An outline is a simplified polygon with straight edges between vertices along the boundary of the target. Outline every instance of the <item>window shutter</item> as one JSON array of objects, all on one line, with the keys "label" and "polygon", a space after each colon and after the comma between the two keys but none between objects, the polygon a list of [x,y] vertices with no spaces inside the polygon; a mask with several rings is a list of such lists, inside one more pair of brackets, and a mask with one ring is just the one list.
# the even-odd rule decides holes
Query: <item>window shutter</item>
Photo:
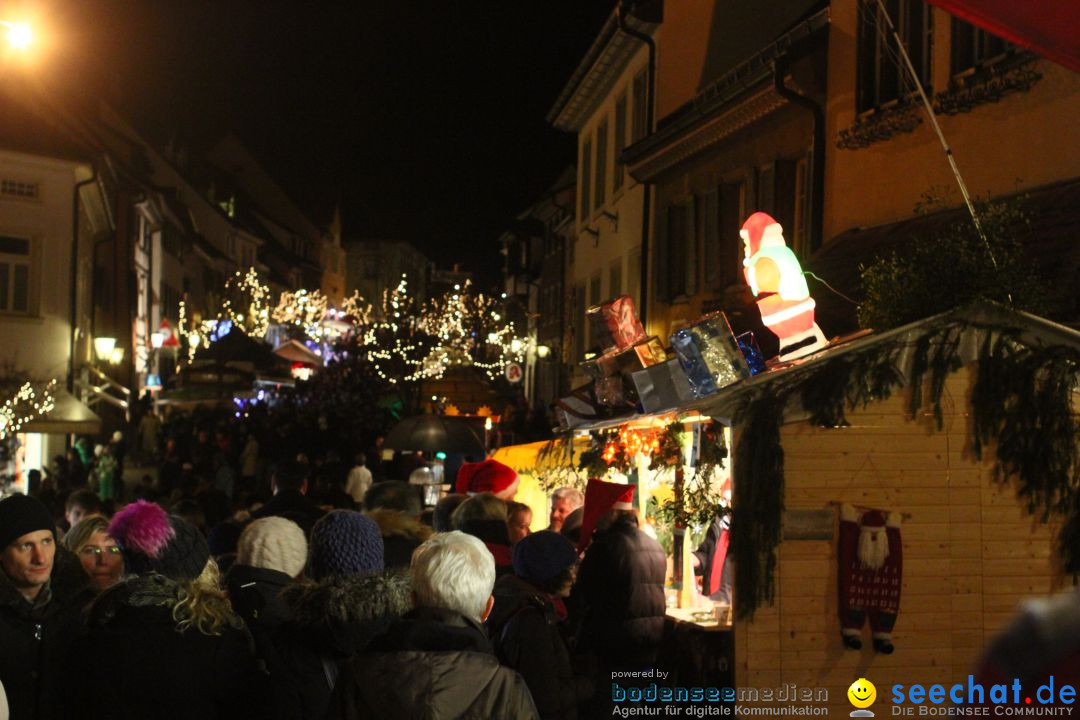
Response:
[{"label": "window shutter", "polygon": [[700,255],[696,219],[696,197],[692,196],[683,207],[686,213],[684,234],[686,265],[685,294],[690,297],[697,293],[699,259]]},{"label": "window shutter", "polygon": [[670,293],[668,279],[668,259],[669,253],[667,244],[668,240],[667,229],[670,221],[669,216],[676,208],[669,206],[660,214],[659,221],[655,225],[654,244],[655,272],[653,276],[656,280],[655,288],[657,299],[666,302],[670,302]]},{"label": "window shutter", "polygon": [[719,279],[721,264],[723,260],[720,247],[719,208],[720,193],[718,187],[713,187],[706,192],[703,199],[704,209],[703,227],[704,245],[704,282],[706,286],[715,288]]},{"label": "window shutter", "polygon": [[775,184],[774,195],[774,216],[782,226],[785,238],[789,247],[795,248],[795,214],[796,192],[796,160],[780,159],[775,162],[774,180]]},{"label": "window shutter", "polygon": [[719,278],[721,286],[726,287],[738,282],[741,274],[741,261],[744,254],[739,230],[744,219],[741,215],[742,209],[743,182],[725,183],[721,186],[720,196],[719,221],[720,248],[718,256],[720,260]]}]

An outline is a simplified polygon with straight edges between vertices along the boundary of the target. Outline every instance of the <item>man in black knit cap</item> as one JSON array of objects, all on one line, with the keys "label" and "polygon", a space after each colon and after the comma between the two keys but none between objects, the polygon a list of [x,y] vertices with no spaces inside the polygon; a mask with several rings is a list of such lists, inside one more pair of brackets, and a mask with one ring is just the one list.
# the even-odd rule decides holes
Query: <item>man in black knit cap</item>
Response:
[{"label": "man in black knit cap", "polygon": [[78,631],[81,610],[91,598],[87,577],[77,557],[56,545],[54,521],[48,508],[37,499],[16,494],[0,501],[0,649],[0,679],[7,692],[12,720],[49,720],[56,716],[56,702],[63,686],[59,666],[66,646]]}]

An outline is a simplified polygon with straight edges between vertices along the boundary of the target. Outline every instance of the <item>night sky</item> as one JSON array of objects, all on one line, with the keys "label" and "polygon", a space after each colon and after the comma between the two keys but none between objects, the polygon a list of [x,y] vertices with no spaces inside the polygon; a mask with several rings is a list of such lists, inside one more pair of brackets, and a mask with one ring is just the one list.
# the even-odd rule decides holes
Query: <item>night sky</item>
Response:
[{"label": "night sky", "polygon": [[73,68],[85,87],[100,87],[140,129],[159,141],[177,133],[198,145],[231,128],[318,223],[325,224],[340,196],[347,238],[407,239],[442,265],[461,261],[491,281],[500,266],[496,239],[511,218],[534,201],[574,159],[574,137],[551,128],[543,119],[614,5],[612,0],[479,0],[313,3],[276,1],[57,0],[50,19],[62,67]]}]

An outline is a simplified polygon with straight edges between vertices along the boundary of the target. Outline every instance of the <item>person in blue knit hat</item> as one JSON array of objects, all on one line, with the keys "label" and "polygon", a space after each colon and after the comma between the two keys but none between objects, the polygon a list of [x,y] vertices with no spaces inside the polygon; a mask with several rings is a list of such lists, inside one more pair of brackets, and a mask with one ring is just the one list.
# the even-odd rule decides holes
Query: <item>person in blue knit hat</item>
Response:
[{"label": "person in blue knit hat", "polygon": [[308,554],[303,581],[286,587],[281,596],[292,618],[281,625],[273,641],[284,668],[283,681],[277,684],[277,703],[283,718],[325,718],[340,670],[351,657],[363,651],[372,639],[411,608],[411,587],[407,574],[384,571],[384,546],[378,524],[368,516],[352,510],[333,510],[314,523],[308,542]]},{"label": "person in blue knit hat", "polygon": [[564,599],[569,593],[576,575],[578,553],[571,541],[557,531],[545,530],[527,535],[514,546],[512,559],[514,574],[500,577],[493,588],[494,607],[486,623],[501,662],[519,672],[527,684],[543,720],[572,720],[578,717],[578,704],[588,698],[593,690],[591,681],[574,673],[562,629],[566,616]]},{"label": "person in blue knit hat", "polygon": [[316,522],[311,532],[307,573],[311,579],[320,580],[333,576],[344,576],[381,573],[384,569],[384,545],[378,525],[368,516],[352,510],[333,510]]}]

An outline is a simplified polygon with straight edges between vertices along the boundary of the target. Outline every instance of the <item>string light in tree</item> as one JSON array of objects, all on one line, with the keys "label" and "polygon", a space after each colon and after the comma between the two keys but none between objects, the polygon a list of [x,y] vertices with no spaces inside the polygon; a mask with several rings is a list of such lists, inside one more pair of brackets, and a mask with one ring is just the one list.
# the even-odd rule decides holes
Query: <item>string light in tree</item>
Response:
[{"label": "string light in tree", "polygon": [[262,339],[268,333],[270,316],[269,301],[270,292],[268,286],[263,283],[254,267],[250,267],[245,274],[238,270],[225,284],[225,295],[217,320],[227,319],[249,336]]},{"label": "string light in tree", "polygon": [[46,415],[54,409],[56,380],[52,380],[43,386],[35,388],[33,383],[27,382],[21,385],[17,391],[0,406],[0,440],[5,439],[19,432],[28,423],[36,418]]},{"label": "string light in tree", "polygon": [[319,340],[322,336],[322,324],[328,308],[327,298],[318,290],[310,291],[302,289],[293,292],[282,292],[277,305],[272,314],[273,320],[278,323],[297,326],[312,340]]}]

